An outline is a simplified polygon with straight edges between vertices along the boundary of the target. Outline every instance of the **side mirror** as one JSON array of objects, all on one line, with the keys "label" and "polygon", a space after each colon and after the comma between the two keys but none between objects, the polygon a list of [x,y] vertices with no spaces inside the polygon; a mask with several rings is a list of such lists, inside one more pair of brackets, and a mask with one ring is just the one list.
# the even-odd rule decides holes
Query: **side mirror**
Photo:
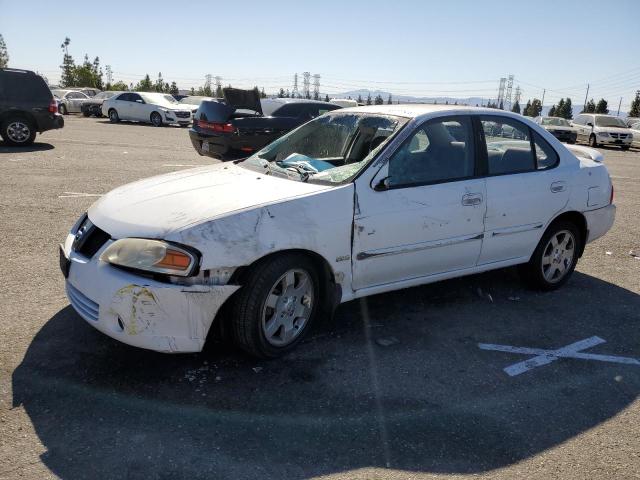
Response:
[{"label": "side mirror", "polygon": [[390,177],[388,176],[383,178],[374,186],[374,191],[385,191],[389,189],[390,185],[389,186],[389,181]]},{"label": "side mirror", "polygon": [[144,101],[140,99],[136,99],[135,102],[138,103],[142,104],[143,102]]},{"label": "side mirror", "polygon": [[585,124],[588,126],[593,127],[594,126],[593,123],[589,122]]}]

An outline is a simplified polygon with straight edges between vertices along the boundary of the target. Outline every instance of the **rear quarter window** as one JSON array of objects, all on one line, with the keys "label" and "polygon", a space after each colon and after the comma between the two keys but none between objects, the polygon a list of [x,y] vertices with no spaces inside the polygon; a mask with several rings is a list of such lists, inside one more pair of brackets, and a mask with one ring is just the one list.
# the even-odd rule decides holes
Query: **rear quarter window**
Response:
[{"label": "rear quarter window", "polygon": [[2,80],[0,80],[0,92],[7,101],[26,102],[39,102],[48,103],[52,97],[52,93],[44,81],[41,76],[26,73],[16,72],[5,72],[2,76]]}]

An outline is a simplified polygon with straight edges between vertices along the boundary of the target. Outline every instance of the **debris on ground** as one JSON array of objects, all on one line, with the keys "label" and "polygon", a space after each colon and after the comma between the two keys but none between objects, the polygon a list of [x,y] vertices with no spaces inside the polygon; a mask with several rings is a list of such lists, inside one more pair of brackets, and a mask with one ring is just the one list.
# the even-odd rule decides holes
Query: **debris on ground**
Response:
[{"label": "debris on ground", "polygon": [[256,373],[260,373],[263,369],[263,367],[259,367],[259,366],[257,367],[253,367],[252,370]]},{"label": "debris on ground", "polygon": [[612,252],[610,251],[606,251],[605,254],[608,255],[612,255]]},{"label": "debris on ground", "polygon": [[629,253],[629,255],[637,259],[640,259],[640,252],[635,250],[630,250]]},{"label": "debris on ground", "polygon": [[491,294],[487,292],[484,292],[481,287],[478,287],[477,289],[477,293],[479,297],[487,300],[493,303],[494,300],[493,299]]},{"label": "debris on ground", "polygon": [[379,346],[386,347],[394,345],[400,343],[400,341],[395,337],[385,337],[383,338],[377,338],[375,341]]}]

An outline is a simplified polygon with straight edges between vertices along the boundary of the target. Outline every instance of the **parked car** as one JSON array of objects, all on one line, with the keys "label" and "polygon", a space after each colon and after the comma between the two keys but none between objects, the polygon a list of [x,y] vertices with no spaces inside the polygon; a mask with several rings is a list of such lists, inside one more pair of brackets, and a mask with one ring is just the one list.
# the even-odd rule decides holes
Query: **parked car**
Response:
[{"label": "parked car", "polygon": [[210,101],[222,102],[225,100],[212,97],[200,96],[186,96],[178,101],[181,104],[187,106],[186,108],[190,108],[194,117],[201,102],[205,100]]},{"label": "parked car", "polygon": [[170,94],[141,92],[125,92],[105,100],[102,105],[102,114],[108,116],[112,124],[123,120],[150,123],[158,127],[164,124],[177,124],[181,126],[187,126],[191,123],[192,115],[191,110],[178,103]]},{"label": "parked car", "polygon": [[572,144],[576,142],[577,136],[577,129],[571,126],[568,120],[560,117],[541,116],[536,117],[535,122],[540,125],[561,141]]},{"label": "parked car", "polygon": [[599,145],[610,145],[619,146],[624,150],[629,149],[632,142],[632,133],[625,123],[619,118],[614,116],[601,114],[579,114],[574,121],[570,124],[577,129],[577,139],[585,141],[592,147],[596,147]]},{"label": "parked car", "polygon": [[[82,318],[100,331],[127,344],[164,352],[191,352],[201,350],[212,324],[224,326],[238,346],[259,357],[277,357],[297,345],[317,318],[330,316],[337,304],[357,298],[451,278],[516,265],[529,284],[543,290],[557,289],[569,279],[586,244],[604,235],[614,223],[613,188],[605,165],[588,157],[599,158],[600,152],[582,146],[583,158],[577,158],[549,132],[522,116],[494,109],[429,105],[382,105],[331,111],[293,130],[246,159],[170,173],[122,186],[101,197],[74,225],[59,252],[69,301]],[[483,137],[483,123],[506,125],[521,132],[524,140]]]},{"label": "parked car", "polygon": [[96,117],[102,117],[102,105],[105,100],[124,92],[118,91],[105,91],[99,93],[92,97],[82,102],[80,106],[82,114],[86,117],[93,115]]},{"label": "parked car", "polygon": [[189,132],[192,144],[199,154],[223,160],[232,160],[248,156],[284,134],[304,123],[324,113],[340,108],[338,105],[320,101],[281,98],[275,99],[260,99],[256,90],[244,90],[227,88],[223,90],[225,103],[217,101],[202,101],[194,117],[193,125]]},{"label": "parked car", "polygon": [[627,117],[625,120],[626,125],[630,127],[635,124],[639,122],[640,122],[640,117]]},{"label": "parked car", "polygon": [[640,121],[638,121],[638,122],[632,125],[631,125],[630,129],[633,135],[632,144],[637,147],[640,147]]},{"label": "parked car", "polygon": [[64,115],[71,113],[77,113],[81,112],[81,106],[83,102],[89,99],[87,95],[77,90],[56,89],[51,91],[58,100],[59,112]]},{"label": "parked car", "polygon": [[334,99],[330,99],[330,103],[332,103],[344,108],[350,107],[354,107],[358,105],[356,100],[348,99],[340,99],[336,98]]},{"label": "parked car", "polygon": [[102,92],[101,91],[101,90],[96,88],[90,87],[79,87],[81,88],[76,88],[76,90],[80,91],[89,97],[93,97]]},{"label": "parked car", "polygon": [[37,133],[42,133],[49,130],[63,128],[64,120],[58,112],[57,103],[43,78],[32,71],[6,68],[0,68],[0,135],[6,144],[17,146],[31,145],[34,141]]}]

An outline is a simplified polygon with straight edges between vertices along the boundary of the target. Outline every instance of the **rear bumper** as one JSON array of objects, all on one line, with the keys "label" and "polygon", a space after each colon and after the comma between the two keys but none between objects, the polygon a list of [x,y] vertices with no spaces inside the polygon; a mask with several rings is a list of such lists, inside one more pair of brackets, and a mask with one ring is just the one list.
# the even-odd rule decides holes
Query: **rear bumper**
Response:
[{"label": "rear bumper", "polygon": [[203,134],[191,128],[189,131],[190,140],[195,150],[201,155],[208,156],[217,159],[225,161],[235,160],[249,156],[251,152],[246,153],[232,148],[230,139],[222,135],[209,135]]},{"label": "rear bumper", "polygon": [[616,207],[613,203],[605,207],[590,211],[584,212],[584,215],[587,222],[587,228],[588,232],[587,239],[587,244],[605,235],[612,226],[615,219]]},{"label": "rear bumper", "polygon": [[48,130],[59,129],[64,127],[64,119],[62,115],[57,113],[55,114],[48,114],[37,119],[38,127],[38,132],[41,133]]}]

